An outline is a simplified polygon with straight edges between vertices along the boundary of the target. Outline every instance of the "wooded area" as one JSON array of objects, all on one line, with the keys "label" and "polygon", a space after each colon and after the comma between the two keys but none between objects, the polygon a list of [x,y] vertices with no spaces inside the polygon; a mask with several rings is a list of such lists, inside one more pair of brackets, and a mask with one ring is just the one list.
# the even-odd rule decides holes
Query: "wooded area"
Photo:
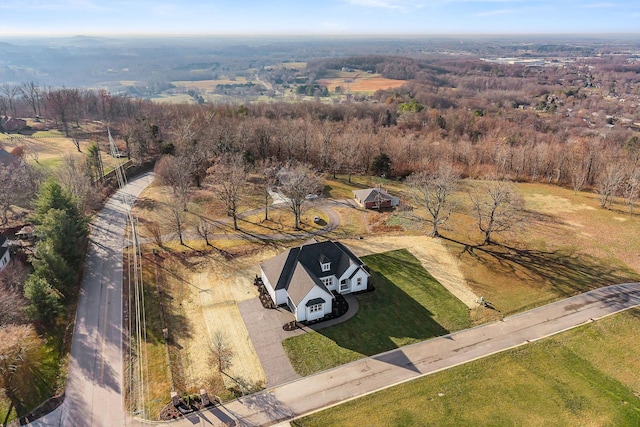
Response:
[{"label": "wooded area", "polygon": [[[486,245],[492,243],[492,233],[504,232],[517,224],[520,203],[509,181],[550,183],[578,191],[586,189],[598,192],[602,209],[610,207],[615,196],[623,199],[631,217],[640,191],[640,92],[638,59],[631,55],[611,55],[591,58],[561,57],[533,65],[444,56],[426,59],[368,56],[312,61],[306,70],[309,88],[328,70],[352,68],[407,82],[400,88],[378,91],[357,101],[343,103],[303,102],[280,102],[248,104],[161,104],[98,90],[74,88],[41,88],[36,82],[0,86],[0,117],[28,117],[32,126],[6,132],[20,136],[55,127],[71,139],[79,152],[81,140],[91,140],[85,162],[68,157],[54,179],[44,179],[51,174],[26,163],[0,165],[1,220],[6,224],[12,204],[30,209],[39,240],[31,263],[35,272],[28,278],[24,268],[11,267],[0,285],[0,334],[32,322],[39,330],[24,326],[25,345],[11,341],[3,350],[17,362],[38,343],[37,331],[59,324],[73,298],[83,256],[83,244],[87,231],[83,214],[96,207],[105,182],[100,152],[107,153],[106,128],[120,141],[120,154],[138,165],[154,166],[159,181],[171,189],[171,221],[181,244],[185,212],[193,189],[206,181],[213,186],[237,230],[238,201],[249,180],[258,176],[265,190],[277,179],[289,201],[297,230],[305,196],[322,191],[319,173],[352,175],[371,174],[404,181],[415,194],[415,202],[428,210],[431,236],[438,236],[454,208],[450,199],[459,178],[487,178],[495,181],[469,195]],[[34,404],[25,400],[11,375],[3,379],[5,392],[18,414]],[[210,227],[205,220],[197,226],[197,233],[209,244]],[[13,154],[27,160],[28,150],[22,147]],[[159,229],[150,233],[160,246],[162,237]]]}]

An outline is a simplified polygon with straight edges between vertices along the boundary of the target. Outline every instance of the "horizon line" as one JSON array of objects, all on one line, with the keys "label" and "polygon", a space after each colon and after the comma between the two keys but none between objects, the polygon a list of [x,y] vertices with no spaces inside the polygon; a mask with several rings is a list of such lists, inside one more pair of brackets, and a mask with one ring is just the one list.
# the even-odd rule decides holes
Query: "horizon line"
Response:
[{"label": "horizon line", "polygon": [[594,38],[615,36],[640,37],[640,31],[634,32],[577,32],[572,32],[452,32],[416,33],[393,33],[389,32],[369,33],[358,32],[350,33],[346,32],[332,33],[285,33],[267,32],[245,33],[181,32],[168,32],[164,33],[156,32],[126,33],[128,32],[109,33],[105,32],[87,33],[25,33],[21,34],[0,32],[0,37],[7,38],[57,38],[92,37],[133,38],[150,37],[154,38],[171,37],[185,38],[194,37],[227,37],[231,38],[268,37],[303,37],[316,38],[320,37],[335,38],[345,37],[364,38],[411,38],[434,37],[470,37],[539,36],[570,36]]}]

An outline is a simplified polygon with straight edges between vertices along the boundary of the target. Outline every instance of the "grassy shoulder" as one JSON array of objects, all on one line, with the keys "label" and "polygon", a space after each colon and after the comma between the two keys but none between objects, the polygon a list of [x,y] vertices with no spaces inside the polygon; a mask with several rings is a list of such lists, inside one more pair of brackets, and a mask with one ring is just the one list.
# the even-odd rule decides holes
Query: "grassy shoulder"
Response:
[{"label": "grassy shoulder", "polygon": [[286,339],[283,344],[295,370],[303,376],[368,356],[468,327],[471,323],[467,307],[454,297],[429,274],[415,257],[405,250],[398,250],[369,256],[362,258],[371,270],[375,291],[359,297],[360,308],[357,314],[347,322],[325,329]]},{"label": "grassy shoulder", "polygon": [[640,401],[636,395],[640,385],[640,362],[635,355],[637,334],[640,329],[640,309],[633,309],[547,339],[447,370],[349,402],[296,421],[295,426],[317,426],[452,426],[467,425],[488,426],[513,425],[515,420],[520,426],[610,425],[638,425],[640,421]]}]

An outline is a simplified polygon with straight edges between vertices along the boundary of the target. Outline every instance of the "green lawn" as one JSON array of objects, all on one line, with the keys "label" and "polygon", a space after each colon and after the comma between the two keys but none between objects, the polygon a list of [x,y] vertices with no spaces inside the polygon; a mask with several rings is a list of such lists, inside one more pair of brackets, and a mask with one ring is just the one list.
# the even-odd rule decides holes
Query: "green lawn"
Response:
[{"label": "green lawn", "polygon": [[371,355],[469,327],[471,323],[467,307],[444,288],[425,270],[417,259],[405,249],[362,257],[371,270],[375,291],[364,295],[360,299],[360,308],[357,314],[347,322],[325,329],[286,339],[283,344],[295,370],[302,375],[307,375]]},{"label": "green lawn", "polygon": [[637,395],[640,388],[640,360],[635,351],[637,335],[640,330],[640,309],[634,309],[544,340],[444,371],[352,401],[294,422],[296,426],[461,426],[640,426],[640,400]]}]

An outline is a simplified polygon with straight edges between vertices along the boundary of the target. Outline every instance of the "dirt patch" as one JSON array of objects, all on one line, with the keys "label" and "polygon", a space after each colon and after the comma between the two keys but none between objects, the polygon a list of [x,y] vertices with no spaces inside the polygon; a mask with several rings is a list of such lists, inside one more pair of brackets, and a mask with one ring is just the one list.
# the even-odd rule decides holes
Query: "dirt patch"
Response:
[{"label": "dirt patch", "polygon": [[425,236],[376,236],[363,239],[352,239],[343,241],[356,255],[360,256],[400,249],[407,249],[419,260],[426,270],[448,290],[470,308],[478,307],[476,301],[478,297],[467,285],[466,281],[455,259],[441,243],[440,239],[435,239]]}]

